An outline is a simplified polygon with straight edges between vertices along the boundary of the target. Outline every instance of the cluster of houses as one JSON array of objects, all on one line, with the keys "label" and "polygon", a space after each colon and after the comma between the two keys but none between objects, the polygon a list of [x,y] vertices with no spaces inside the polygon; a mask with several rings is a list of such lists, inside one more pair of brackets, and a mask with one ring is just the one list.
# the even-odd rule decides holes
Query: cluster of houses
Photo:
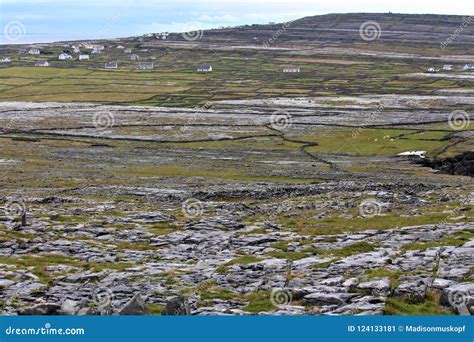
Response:
[{"label": "cluster of houses", "polygon": [[[443,71],[450,71],[454,70],[454,66],[450,64],[444,64],[442,68]],[[462,70],[473,70],[474,68],[474,64],[465,64],[462,68]],[[428,74],[429,73],[435,73],[440,72],[440,70],[439,68],[431,67],[427,69]]]}]

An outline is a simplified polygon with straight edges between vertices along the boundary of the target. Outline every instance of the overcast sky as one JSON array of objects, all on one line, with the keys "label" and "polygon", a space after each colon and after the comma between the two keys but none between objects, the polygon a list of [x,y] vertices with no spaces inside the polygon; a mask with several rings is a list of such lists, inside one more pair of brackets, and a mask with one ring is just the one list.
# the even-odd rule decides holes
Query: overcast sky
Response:
[{"label": "overcast sky", "polygon": [[172,1],[138,0],[0,0],[0,43],[17,43],[46,42],[62,40],[124,37],[154,32],[182,32],[196,27],[204,29],[255,23],[281,22],[306,16],[331,13],[369,12],[420,13],[474,15],[474,0],[445,1],[433,0],[429,1],[423,0],[306,0],[218,0],[176,0]]}]

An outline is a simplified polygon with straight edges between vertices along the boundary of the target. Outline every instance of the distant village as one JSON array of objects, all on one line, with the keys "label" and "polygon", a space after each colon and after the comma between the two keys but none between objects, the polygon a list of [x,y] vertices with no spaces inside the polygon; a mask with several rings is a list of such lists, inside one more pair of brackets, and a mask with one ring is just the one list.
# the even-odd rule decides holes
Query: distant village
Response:
[{"label": "distant village", "polygon": [[[112,58],[102,63],[104,69],[120,69],[122,63],[127,60],[135,64],[135,70],[154,70],[154,62],[149,60],[142,60],[142,56],[140,56],[140,52],[147,53],[148,49],[140,49],[136,51],[129,47],[120,44],[107,47],[101,44],[81,43],[76,45],[72,45],[66,44],[62,45],[62,51],[55,55],[50,52],[43,51],[37,47],[31,47],[28,49],[19,49],[16,55],[21,56],[29,55],[39,57],[31,61],[31,66],[42,67],[56,66],[58,67],[71,66],[71,64],[54,64],[53,61],[68,61],[82,66],[86,63],[92,60],[97,56],[108,56],[113,54],[116,57],[118,52],[122,55],[120,58]],[[196,72],[203,73],[209,73],[213,71],[213,66],[208,63],[196,64]],[[296,65],[286,65],[281,68],[281,73],[301,73],[300,66]],[[5,64],[12,63],[12,57],[6,56],[0,56],[0,64]],[[162,33],[155,38],[158,39],[166,39],[168,34]]]},{"label": "distant village", "polygon": [[[149,53],[148,49],[139,49],[135,51],[131,48],[120,44],[108,46],[86,42],[71,45],[67,44],[62,45],[62,51],[54,55],[49,51],[43,51],[38,47],[33,46],[28,49],[20,49],[17,53],[18,56],[31,55],[39,58],[31,61],[31,65],[37,67],[49,67],[53,61],[68,61],[71,63],[81,62],[77,65],[83,65],[92,60],[97,56],[103,56],[110,57],[98,68],[109,69],[120,69],[122,64],[126,61],[130,61],[136,70],[141,70],[145,71],[154,69],[154,62],[149,60],[142,60],[140,53]],[[430,67],[425,71],[428,73],[435,73],[459,70],[463,71],[474,70],[474,64],[455,65],[449,64],[437,67],[434,66]],[[213,71],[213,66],[208,63],[202,63],[195,66],[196,72],[203,73],[209,73]],[[279,70],[283,73],[301,73],[301,68],[297,65],[285,65]],[[12,59],[11,54],[7,56],[0,56],[0,65],[12,63]],[[165,40],[168,38],[169,33],[160,33],[152,36],[156,39]],[[70,66],[72,64],[52,64],[57,67]],[[149,56],[144,59],[150,59]],[[131,65],[127,63],[127,66]]]}]

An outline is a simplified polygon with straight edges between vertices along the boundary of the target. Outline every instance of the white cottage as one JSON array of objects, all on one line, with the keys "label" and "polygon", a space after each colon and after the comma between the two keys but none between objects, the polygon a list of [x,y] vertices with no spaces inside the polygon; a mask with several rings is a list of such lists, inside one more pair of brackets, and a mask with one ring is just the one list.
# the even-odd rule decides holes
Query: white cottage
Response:
[{"label": "white cottage", "polygon": [[66,53],[61,53],[58,58],[60,59],[58,60],[68,60],[72,59],[72,56],[70,54]]},{"label": "white cottage", "polygon": [[282,71],[284,72],[282,73],[299,73],[300,71],[300,67],[296,65],[287,65],[289,66],[285,66]]},{"label": "white cottage", "polygon": [[155,67],[154,66],[153,62],[141,62],[143,63],[139,63],[138,69],[143,70],[151,70]]},{"label": "white cottage", "polygon": [[28,50],[28,54],[33,55],[38,55],[40,54],[40,50],[37,48],[31,48]]},{"label": "white cottage", "polygon": [[117,69],[118,67],[118,63],[113,61],[108,61],[110,62],[106,62],[104,67],[106,68],[104,69]]},{"label": "white cottage", "polygon": [[44,60],[38,60],[35,64],[36,67],[48,67],[49,65],[48,61]]},{"label": "white cottage", "polygon": [[88,54],[80,54],[79,56],[79,60],[88,60],[90,59]]},{"label": "white cottage", "polygon": [[212,70],[213,70],[211,65],[209,64],[202,64],[198,66],[197,71],[200,72],[212,72]]}]

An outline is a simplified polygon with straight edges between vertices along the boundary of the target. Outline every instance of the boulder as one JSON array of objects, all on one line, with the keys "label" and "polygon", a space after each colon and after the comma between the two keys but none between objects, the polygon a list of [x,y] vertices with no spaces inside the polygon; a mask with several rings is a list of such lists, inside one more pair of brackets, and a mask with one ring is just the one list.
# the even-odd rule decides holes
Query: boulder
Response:
[{"label": "boulder", "polygon": [[147,315],[150,313],[149,312],[144,301],[140,295],[141,294],[137,294],[119,310],[118,314],[121,315]]},{"label": "boulder", "polygon": [[374,295],[386,295],[390,294],[391,288],[390,279],[387,277],[379,279],[361,283],[356,287],[359,289],[368,292]]},{"label": "boulder", "polygon": [[161,315],[173,316],[180,315],[190,315],[190,308],[188,303],[186,299],[179,297],[174,297],[167,302],[164,310]]},{"label": "boulder", "polygon": [[40,303],[42,304],[38,304],[31,307],[22,308],[18,310],[18,315],[60,315],[61,306],[57,304],[53,303]]}]

